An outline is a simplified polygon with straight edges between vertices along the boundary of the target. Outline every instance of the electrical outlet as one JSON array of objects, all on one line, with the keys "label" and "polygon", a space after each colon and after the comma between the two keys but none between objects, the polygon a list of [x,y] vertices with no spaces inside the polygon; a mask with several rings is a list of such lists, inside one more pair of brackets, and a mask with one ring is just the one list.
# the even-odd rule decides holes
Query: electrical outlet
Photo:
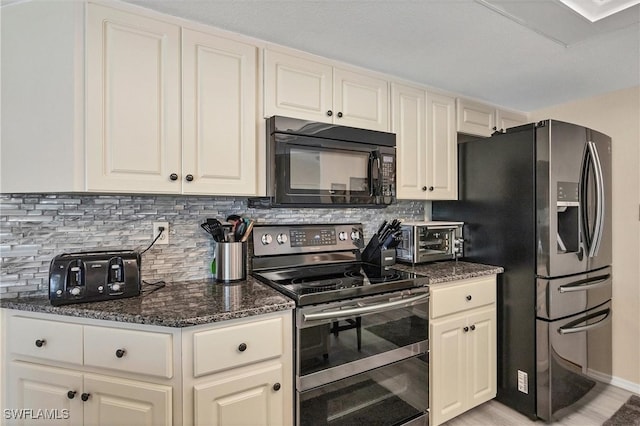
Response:
[{"label": "electrical outlet", "polygon": [[520,370],[517,371],[518,379],[518,390],[523,393],[528,394],[528,375],[527,373]]},{"label": "electrical outlet", "polygon": [[153,234],[152,238],[155,239],[160,232],[160,227],[165,228],[161,235],[156,242],[156,244],[166,245],[169,244],[169,222],[153,222]]}]

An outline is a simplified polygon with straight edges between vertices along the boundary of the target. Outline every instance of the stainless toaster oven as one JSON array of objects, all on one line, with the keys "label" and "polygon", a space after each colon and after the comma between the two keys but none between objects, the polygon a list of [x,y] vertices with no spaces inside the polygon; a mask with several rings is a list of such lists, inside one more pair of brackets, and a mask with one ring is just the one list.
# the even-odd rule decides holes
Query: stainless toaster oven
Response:
[{"label": "stainless toaster oven", "polygon": [[402,236],[402,240],[396,249],[396,260],[409,263],[422,263],[440,260],[453,259],[457,256],[462,256],[463,252],[463,222],[426,221],[424,222],[404,222],[401,227]]}]

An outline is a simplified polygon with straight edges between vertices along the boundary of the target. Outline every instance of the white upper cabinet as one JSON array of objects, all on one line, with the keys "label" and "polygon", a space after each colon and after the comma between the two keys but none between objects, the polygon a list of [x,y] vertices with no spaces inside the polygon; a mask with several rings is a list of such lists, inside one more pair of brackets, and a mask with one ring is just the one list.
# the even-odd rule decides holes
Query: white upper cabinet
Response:
[{"label": "white upper cabinet", "polygon": [[436,200],[457,199],[457,142],[455,128],[455,101],[451,97],[428,92],[420,88],[394,83],[392,83],[392,131],[396,133],[397,149],[397,199]]},{"label": "white upper cabinet", "polygon": [[489,137],[496,131],[504,132],[508,128],[527,123],[527,116],[526,114],[498,109],[494,106],[460,98],[456,99],[457,115],[457,131],[462,133],[484,137]]},{"label": "white upper cabinet", "polygon": [[388,86],[387,81],[360,73],[334,67],[334,123],[347,126],[365,128],[373,130],[389,131],[389,109]]},{"label": "white upper cabinet", "polygon": [[257,46],[234,40],[197,24],[185,29],[182,21],[122,4],[112,7],[106,2],[23,2],[3,8],[2,60],[3,64],[2,95],[2,192],[77,192],[147,193],[226,195],[260,195],[258,171],[265,171],[258,162],[264,150],[257,146]]},{"label": "white upper cabinet", "polygon": [[[205,194],[257,195],[256,99],[257,47],[109,8],[90,4],[88,29],[88,96],[87,135],[88,190],[100,191]],[[182,105],[182,121],[179,113]]]},{"label": "white upper cabinet", "polygon": [[489,105],[458,98],[457,100],[457,131],[466,134],[488,137],[495,131],[496,123],[496,112],[495,107]]},{"label": "white upper cabinet", "polygon": [[264,59],[264,117],[279,115],[303,119],[382,131],[389,131],[389,105],[387,81],[362,73],[335,67],[329,64],[270,50],[265,50]]},{"label": "white upper cabinet", "polygon": [[83,6],[81,2],[20,2],[2,6],[1,11],[1,98],[0,193],[81,191],[85,189],[84,136],[84,84],[83,39],[84,35]]},{"label": "white upper cabinet", "polygon": [[528,118],[526,114],[509,111],[498,109],[496,113],[497,130],[503,132],[512,127],[515,127],[524,124],[528,123]]},{"label": "white upper cabinet", "polygon": [[87,40],[87,134],[86,147],[87,169],[87,190],[92,191],[157,192],[180,193],[180,181],[171,179],[172,174],[181,175],[180,94],[180,27],[96,4],[88,4]]},{"label": "white upper cabinet", "polygon": [[222,194],[257,195],[256,107],[257,50],[255,46],[217,37],[201,32],[183,29],[183,171],[185,177],[192,176],[193,180],[183,183],[183,192],[194,194]]},{"label": "white upper cabinet", "polygon": [[457,136],[455,128],[456,111],[454,98],[434,93],[427,92],[427,101],[427,192],[429,200],[452,200],[457,199]]},{"label": "white upper cabinet", "polygon": [[270,50],[264,50],[264,80],[264,112],[265,118],[275,115],[289,116],[308,120],[331,123],[334,119],[327,113],[332,110],[333,71],[331,66],[318,62],[308,60]]}]

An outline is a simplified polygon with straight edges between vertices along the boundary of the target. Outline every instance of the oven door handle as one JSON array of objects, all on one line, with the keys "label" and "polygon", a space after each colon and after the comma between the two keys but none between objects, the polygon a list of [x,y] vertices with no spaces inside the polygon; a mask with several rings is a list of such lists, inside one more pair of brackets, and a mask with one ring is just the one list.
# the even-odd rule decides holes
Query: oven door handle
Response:
[{"label": "oven door handle", "polygon": [[387,310],[393,308],[410,306],[429,297],[429,292],[412,297],[383,303],[348,309],[328,311],[319,313],[303,314],[303,318],[305,322],[317,321],[330,319],[341,318],[347,316],[356,316],[374,312]]}]

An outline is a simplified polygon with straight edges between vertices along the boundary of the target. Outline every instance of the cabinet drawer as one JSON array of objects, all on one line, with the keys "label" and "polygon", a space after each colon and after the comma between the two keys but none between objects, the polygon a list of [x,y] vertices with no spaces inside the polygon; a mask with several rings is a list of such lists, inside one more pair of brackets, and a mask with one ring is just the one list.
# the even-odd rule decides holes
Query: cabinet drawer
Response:
[{"label": "cabinet drawer", "polygon": [[173,377],[172,335],[161,333],[90,326],[84,326],[84,341],[85,365],[101,368],[105,368],[142,374],[169,378]]},{"label": "cabinet drawer", "polygon": [[283,351],[283,321],[281,317],[264,321],[248,323],[195,333],[193,337],[194,351],[194,377],[197,377],[231,368],[281,356]]},{"label": "cabinet drawer", "polygon": [[496,299],[496,280],[494,276],[465,280],[457,283],[437,285],[430,287],[431,294],[430,299],[431,306],[430,307],[431,317],[434,318],[459,312],[490,304],[495,303]]},{"label": "cabinet drawer", "polygon": [[12,316],[9,321],[8,345],[11,352],[15,354],[81,365],[83,360],[83,349],[82,342],[83,330],[82,325]]}]

